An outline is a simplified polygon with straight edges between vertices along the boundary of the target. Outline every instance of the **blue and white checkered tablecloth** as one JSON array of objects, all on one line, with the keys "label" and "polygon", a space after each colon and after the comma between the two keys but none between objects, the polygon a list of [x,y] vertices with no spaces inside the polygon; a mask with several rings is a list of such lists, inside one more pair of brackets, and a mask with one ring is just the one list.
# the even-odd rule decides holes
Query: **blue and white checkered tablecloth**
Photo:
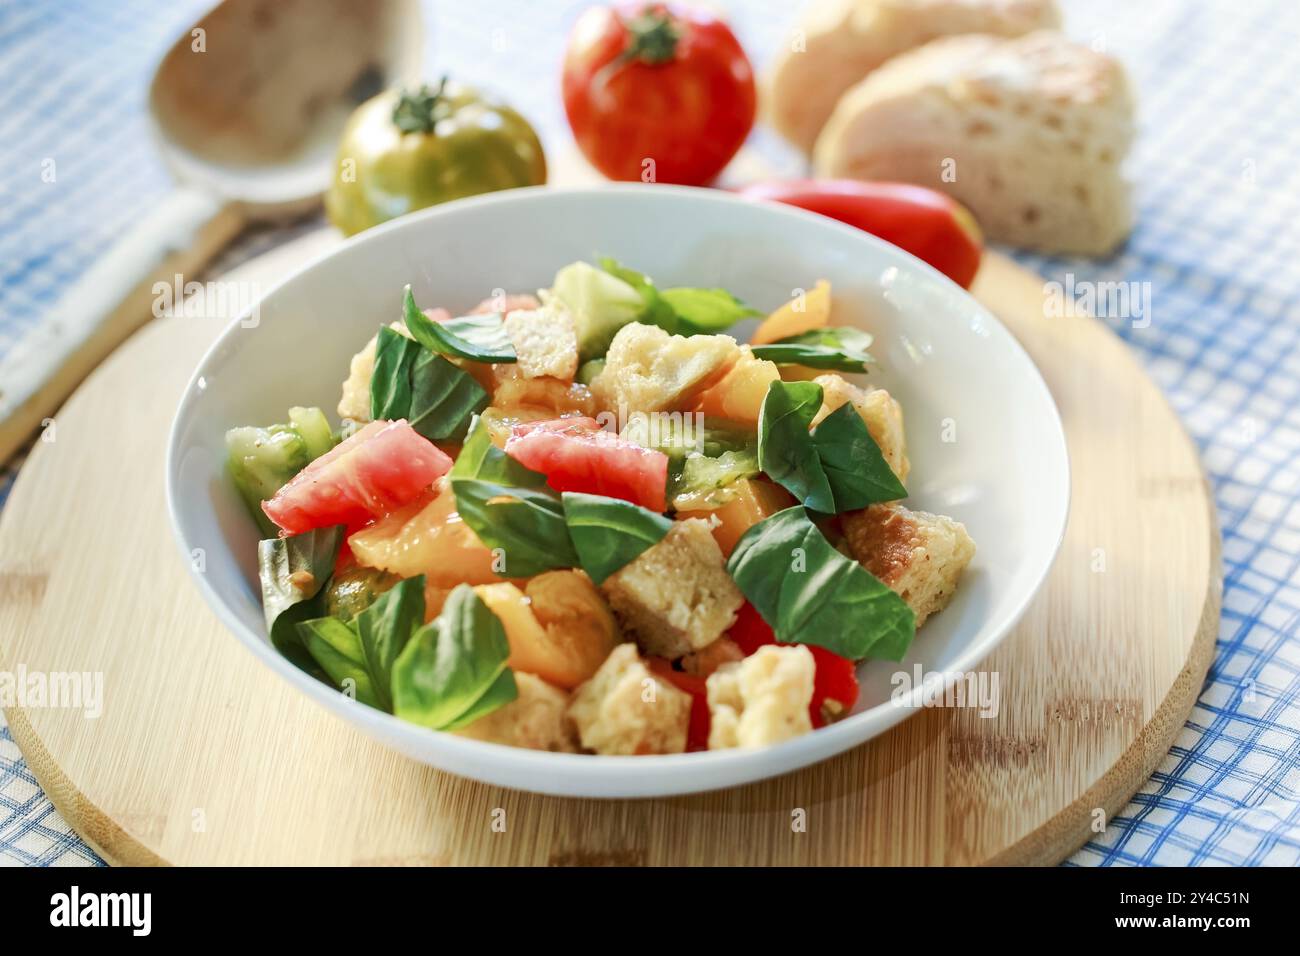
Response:
[{"label": "blue and white checkered tablecloth", "polygon": [[[1141,134],[1131,168],[1138,187],[1139,225],[1124,251],[1105,261],[1018,256],[1048,279],[1149,282],[1150,324],[1108,317],[1168,396],[1196,440],[1215,491],[1224,540],[1225,596],[1216,657],[1198,703],[1169,755],[1104,835],[1075,854],[1072,864],[1300,865],[1300,301],[1300,5],[1292,0],[1065,0],[1068,33],[1123,58],[1140,93]],[[144,92],[155,58],[208,4],[202,0],[0,0],[0,350],[6,349],[99,253],[169,187],[145,133]],[[429,74],[446,70],[501,92],[537,125],[550,151],[568,137],[555,80],[567,28],[586,0],[426,2]],[[100,862],[50,806],[5,728],[0,727],[0,863],[50,865]],[[764,65],[787,34],[793,5],[781,0],[735,0],[722,4],[756,64]],[[785,169],[792,160],[772,135],[759,132],[754,145]],[[245,256],[279,238],[264,234],[241,244],[227,259]],[[51,159],[57,174],[53,183],[41,178]]]}]

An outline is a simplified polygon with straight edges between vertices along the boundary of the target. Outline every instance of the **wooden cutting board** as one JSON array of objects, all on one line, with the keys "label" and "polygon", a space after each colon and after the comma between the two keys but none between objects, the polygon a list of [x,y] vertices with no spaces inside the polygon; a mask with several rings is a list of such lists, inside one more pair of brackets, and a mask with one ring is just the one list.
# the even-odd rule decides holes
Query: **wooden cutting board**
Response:
[{"label": "wooden cutting board", "polygon": [[[974,289],[1033,354],[1056,398],[1068,433],[1074,495],[1067,537],[1047,584],[1018,628],[982,667],[1001,676],[1001,712],[992,720],[967,709],[925,709],[886,735],[824,764],[760,784],[694,797],[636,801],[569,800],[512,792],[445,775],[387,751],[306,700],[255,661],[218,623],[192,584],[173,543],[164,504],[163,455],[169,421],[191,370],[225,320],[172,319],[153,322],[113,356],[71,399],[22,469],[0,524],[0,665],[9,671],[102,673],[103,715],[90,720],[79,710],[12,706],[5,711],[14,738],[58,810],[106,860],[123,864],[630,863],[665,864],[904,864],[1053,863],[1070,854],[1130,798],[1167,752],[1199,692],[1215,644],[1221,589],[1218,531],[1196,453],[1169,407],[1118,339],[1093,318],[1044,318],[1042,281],[995,254],[989,257]],[[229,278],[269,284],[336,240],[324,233],[309,236],[236,270]]]}]

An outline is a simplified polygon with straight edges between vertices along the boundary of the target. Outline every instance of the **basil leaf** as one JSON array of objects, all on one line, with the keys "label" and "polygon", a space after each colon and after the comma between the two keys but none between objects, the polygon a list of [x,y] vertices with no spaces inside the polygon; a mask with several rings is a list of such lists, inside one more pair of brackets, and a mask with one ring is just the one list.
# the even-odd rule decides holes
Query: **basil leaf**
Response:
[{"label": "basil leaf", "polygon": [[632,561],[649,548],[663,539],[672,525],[672,520],[650,510],[624,500],[583,493],[566,492],[562,495],[564,515],[569,535],[582,567],[596,584],[600,585],[611,575]]},{"label": "basil leaf", "polygon": [[386,326],[380,328],[377,336],[375,362],[370,383],[370,412],[372,421],[384,421],[405,418],[410,408],[412,393],[410,371],[415,361],[423,350],[419,344]]},{"label": "basil leaf", "polygon": [[877,503],[906,497],[906,489],[894,474],[874,439],[850,402],[828,415],[812,433],[808,428],[821,406],[823,390],[814,382],[775,382],[770,385],[760,413],[758,455],[760,468],[797,497],[807,508],[830,515]]},{"label": "basil leaf", "polygon": [[579,564],[564,524],[563,508],[558,496],[546,485],[546,476],[522,465],[493,444],[485,425],[476,421],[449,475],[452,491],[456,495],[457,511],[485,545],[502,550],[506,566],[500,570],[501,576],[522,577],[557,568],[571,568]]},{"label": "basil leaf", "polygon": [[831,489],[836,513],[864,508],[871,504],[900,499],[907,496],[907,491],[886,460],[882,451],[851,403],[845,403],[825,418],[812,432],[812,441]]},{"label": "basil leaf", "polygon": [[271,642],[280,652],[305,670],[314,670],[313,660],[302,645],[295,627],[296,622],[322,615],[325,586],[332,573],[344,534],[343,526],[316,529],[294,536],[261,540],[258,546],[259,575],[265,623]]},{"label": "basil leaf", "polygon": [[827,513],[834,513],[835,507],[833,493],[809,431],[813,419],[821,408],[823,389],[814,382],[790,382],[774,381],[770,385],[761,408],[758,435],[758,456],[760,467],[770,478],[783,486],[808,507]]},{"label": "basil leaf", "polygon": [[488,405],[489,395],[467,372],[396,331],[385,327],[380,330],[376,348],[376,361],[371,380],[371,415],[373,420],[392,420],[404,418],[421,435],[431,440],[455,439],[462,436],[473,416]]},{"label": "basil leaf", "polygon": [[495,445],[485,424],[476,418],[449,475],[450,479],[479,479],[523,488],[543,488],[546,484],[546,476],[527,468]]},{"label": "basil leaf", "polygon": [[662,297],[654,282],[642,273],[624,266],[612,258],[605,257],[598,260],[601,269],[632,286],[640,296],[644,307],[638,321],[656,325],[671,333],[677,333],[680,326],[678,317],[672,306]]},{"label": "basil leaf", "polygon": [[457,478],[450,482],[459,514],[486,546],[503,552],[503,566],[498,573],[505,577],[527,577],[547,570],[575,567],[580,563],[568,535],[562,503],[550,489],[519,487],[481,479]]},{"label": "basil leaf", "polygon": [[399,582],[354,619],[351,626],[357,629],[365,667],[371,678],[381,709],[392,711],[391,685],[393,664],[414,632],[423,624],[425,611],[424,576],[420,575]]},{"label": "basil leaf", "polygon": [[867,350],[873,341],[872,335],[851,327],[832,327],[812,330],[765,345],[751,346],[754,357],[782,364],[796,364],[819,369],[855,372],[864,372],[874,360]]},{"label": "basil leaf", "polygon": [[512,680],[502,681],[510,651],[502,623],[468,584],[462,584],[452,591],[439,617],[418,630],[398,657],[392,671],[392,695],[396,717],[435,729],[454,729],[493,710],[518,696]]},{"label": "basil leaf", "polygon": [[373,707],[384,709],[365,666],[360,638],[355,628],[335,617],[325,617],[298,623],[297,628],[301,640],[309,653],[334,684],[340,688],[348,688],[350,681],[353,699]]},{"label": "basil leaf", "polygon": [[488,394],[469,373],[457,367],[439,355],[425,351],[415,361],[410,371],[412,395],[407,421],[418,433],[431,440],[457,439],[463,436],[473,416],[484,409],[490,400]]},{"label": "basil leaf", "polygon": [[458,730],[512,701],[518,697],[518,690],[513,671],[507,667],[477,701],[465,712],[442,729],[449,731]]},{"label": "basil leaf", "polygon": [[298,626],[300,636],[310,653],[336,684],[343,688],[347,679],[353,680],[356,699],[387,712],[393,709],[391,687],[394,662],[413,634],[423,623],[425,607],[424,592],[424,577],[420,575],[400,581],[349,622],[329,617],[301,622]]},{"label": "basil leaf", "polygon": [[637,321],[657,325],[673,334],[691,334],[723,331],[741,319],[762,314],[746,305],[726,290],[682,287],[659,290],[649,276],[624,266],[612,258],[599,258],[601,269],[632,286],[642,298],[643,310]]},{"label": "basil leaf", "polygon": [[816,644],[851,660],[871,658],[901,661],[915,635],[915,615],[902,598],[855,561],[844,556],[829,543],[802,507],[794,506],[758,522],[739,539],[726,567],[745,597],[772,628],[778,642]]},{"label": "basil leaf", "polygon": [[680,322],[682,334],[722,332],[738,321],[762,313],[746,305],[726,290],[718,288],[668,288],[658,294],[672,309]]},{"label": "basil leaf", "polygon": [[505,328],[503,318],[500,313],[463,316],[439,323],[429,319],[416,305],[411,288],[408,284],[404,289],[403,315],[407,328],[418,343],[435,353],[448,354],[483,363],[515,363],[517,356]]}]

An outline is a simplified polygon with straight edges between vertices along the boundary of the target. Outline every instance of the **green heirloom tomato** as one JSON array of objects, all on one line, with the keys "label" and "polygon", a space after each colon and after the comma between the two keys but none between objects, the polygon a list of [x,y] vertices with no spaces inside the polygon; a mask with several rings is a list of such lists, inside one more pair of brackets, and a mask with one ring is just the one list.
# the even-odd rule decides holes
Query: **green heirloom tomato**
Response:
[{"label": "green heirloom tomato", "polygon": [[388,90],[360,105],[349,119],[340,144],[333,181],[324,200],[329,219],[348,236],[408,212],[453,199],[501,189],[541,184],[546,181],[545,159],[539,139],[530,125],[513,109],[444,79],[436,90],[423,86],[414,91]]}]

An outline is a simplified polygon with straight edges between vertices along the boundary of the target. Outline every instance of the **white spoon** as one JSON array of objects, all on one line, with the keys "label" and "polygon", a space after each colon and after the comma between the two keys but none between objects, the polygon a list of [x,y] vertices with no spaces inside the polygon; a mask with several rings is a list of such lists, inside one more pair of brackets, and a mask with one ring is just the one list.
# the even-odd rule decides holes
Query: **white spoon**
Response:
[{"label": "white spoon", "polygon": [[178,184],[173,193],[142,213],[142,219],[68,289],[46,317],[0,360],[0,462],[9,457],[53,412],[91,370],[159,309],[159,300],[178,308],[169,291],[189,280],[251,220],[281,220],[313,209],[330,180],[337,139],[352,108],[383,88],[419,79],[424,34],[417,0],[224,0],[175,43],[157,68],[150,88],[149,111],[155,139]]}]

